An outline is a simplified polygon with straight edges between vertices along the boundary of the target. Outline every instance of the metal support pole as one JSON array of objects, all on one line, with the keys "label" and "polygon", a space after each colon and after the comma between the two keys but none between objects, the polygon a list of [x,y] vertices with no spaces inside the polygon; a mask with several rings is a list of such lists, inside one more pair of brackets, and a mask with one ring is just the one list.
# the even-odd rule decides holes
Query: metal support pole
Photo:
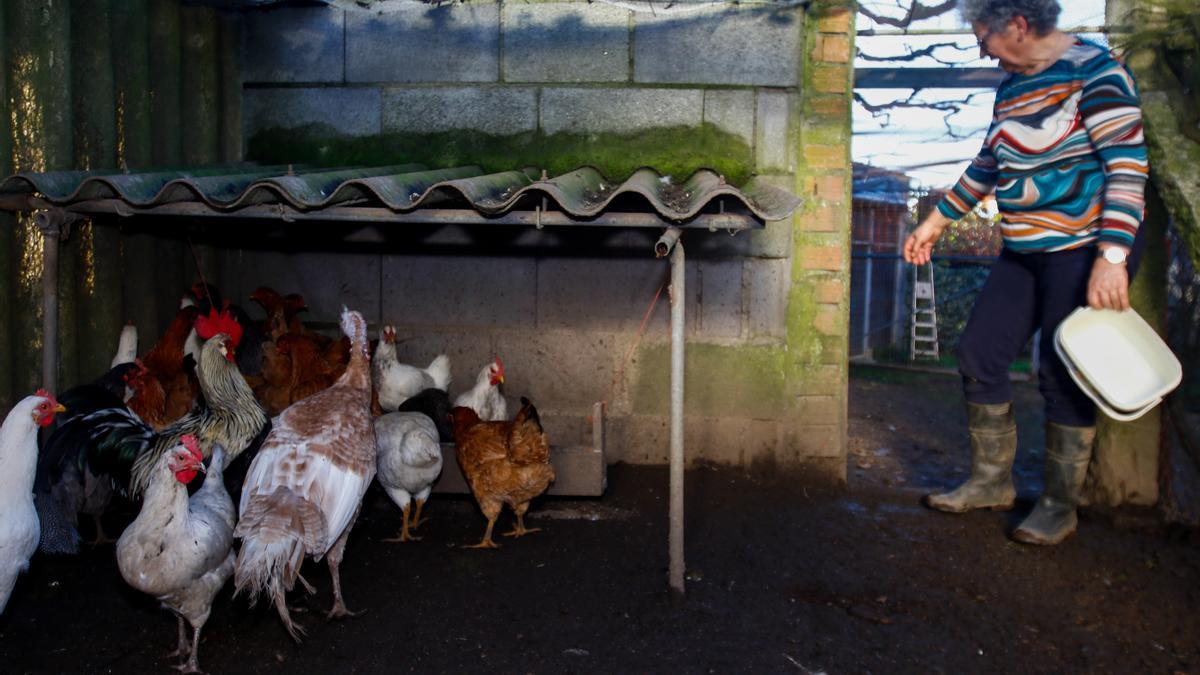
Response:
[{"label": "metal support pole", "polygon": [[43,235],[43,256],[42,277],[43,299],[42,371],[43,387],[48,391],[53,392],[57,390],[58,348],[58,262],[60,241],[68,236],[70,223],[79,217],[57,208],[35,211],[34,222]]},{"label": "metal support pole", "polygon": [[671,276],[670,293],[671,315],[671,395],[669,545],[670,555],[669,578],[672,598],[675,603],[681,602],[685,593],[684,582],[685,571],[684,550],[684,362],[685,343],[684,338],[685,299],[685,257],[683,243],[675,243],[671,255]]}]

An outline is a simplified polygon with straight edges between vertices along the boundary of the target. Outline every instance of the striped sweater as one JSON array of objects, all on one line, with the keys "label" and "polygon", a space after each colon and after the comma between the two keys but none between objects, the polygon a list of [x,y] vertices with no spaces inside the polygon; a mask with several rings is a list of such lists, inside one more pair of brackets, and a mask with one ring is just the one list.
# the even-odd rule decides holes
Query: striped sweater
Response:
[{"label": "striped sweater", "polygon": [[1148,166],[1136,86],[1130,74],[1105,48],[1079,39],[1055,64],[1035,75],[1008,74],[997,90],[993,119],[980,152],[937,208],[952,221],[963,217],[986,195],[995,189],[1005,247],[1018,252],[1047,252],[1071,249],[1103,241],[1130,247],[1142,218]]}]

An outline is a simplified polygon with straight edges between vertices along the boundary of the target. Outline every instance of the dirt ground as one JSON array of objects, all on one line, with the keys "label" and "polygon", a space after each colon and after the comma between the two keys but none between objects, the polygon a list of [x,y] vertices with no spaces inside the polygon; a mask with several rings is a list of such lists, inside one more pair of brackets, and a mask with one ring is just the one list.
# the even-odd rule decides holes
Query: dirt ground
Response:
[{"label": "dirt ground", "polygon": [[[663,468],[612,466],[607,496],[597,500],[542,500],[529,523],[544,530],[489,552],[460,548],[478,540],[485,524],[470,500],[434,498],[420,543],[382,543],[396,531],[398,512],[378,489],[370,492],[343,562],[343,589],[356,617],[328,623],[321,614],[332,603],[324,565],[306,568],[319,593],[293,598],[308,634],[304,644],[294,645],[269,607],[250,608],[228,588],[218,596],[201,645],[201,665],[211,672],[632,672],[890,673],[895,672],[1200,672],[1200,547],[1194,533],[1155,526],[1147,517],[1128,519],[1140,528],[1086,516],[1077,535],[1054,549],[1013,544],[1005,536],[1037,495],[1040,470],[1037,395],[1029,384],[1017,386],[1022,451],[1016,478],[1023,501],[1013,513],[940,514],[921,508],[918,497],[931,487],[953,484],[965,475],[964,421],[955,378],[857,369],[851,383],[849,490],[832,491],[806,486],[802,477],[705,467],[687,473],[687,595],[682,607],[672,607],[666,592],[667,470]],[[174,617],[122,583],[109,545],[73,558],[36,557],[0,620],[0,672],[166,672],[175,636]]]}]

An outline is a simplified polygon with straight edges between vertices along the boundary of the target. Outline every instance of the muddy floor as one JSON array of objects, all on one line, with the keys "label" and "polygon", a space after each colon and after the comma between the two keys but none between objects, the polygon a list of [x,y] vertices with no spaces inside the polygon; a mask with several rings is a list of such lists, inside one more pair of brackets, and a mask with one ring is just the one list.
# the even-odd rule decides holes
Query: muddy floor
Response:
[{"label": "muddy floor", "polygon": [[[903,672],[1200,672],[1200,548],[1196,534],[1159,527],[1143,516],[1134,528],[1086,516],[1077,535],[1056,549],[1033,548],[1010,542],[1004,535],[1031,506],[1040,470],[1037,396],[1030,384],[1017,385],[1022,452],[1016,477],[1023,500],[1015,512],[951,516],[924,510],[918,496],[931,487],[953,484],[965,475],[964,422],[954,378],[856,369],[851,385],[849,490],[829,493],[806,485],[801,476],[752,474],[727,469],[699,468],[687,474],[687,598],[679,609],[670,604],[666,589],[667,472],[665,468],[611,467],[608,496],[598,500],[546,500],[538,503],[529,524],[544,530],[487,552],[460,548],[478,540],[484,523],[471,501],[435,497],[419,543],[383,543],[398,526],[398,512],[377,489],[370,492],[343,562],[343,589],[356,617],[328,623],[323,616],[331,601],[325,565],[305,568],[319,593],[292,597],[308,637],[296,646],[267,607],[251,609],[228,589],[218,596],[201,645],[201,665],[210,672],[717,672],[880,673]],[[167,672],[176,632],[174,618],[122,583],[109,545],[72,559],[36,557],[0,620],[0,672]]]}]

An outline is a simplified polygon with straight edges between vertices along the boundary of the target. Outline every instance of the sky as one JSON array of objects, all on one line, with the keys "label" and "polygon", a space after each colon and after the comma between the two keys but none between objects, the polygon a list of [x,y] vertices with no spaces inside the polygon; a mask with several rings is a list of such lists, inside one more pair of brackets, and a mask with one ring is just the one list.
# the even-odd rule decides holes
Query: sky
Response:
[{"label": "sky", "polygon": [[[991,90],[927,89],[920,92],[918,100],[929,101],[957,100],[976,94],[962,110],[948,118],[956,139],[947,133],[946,113],[925,109],[897,109],[889,116],[891,121],[875,118],[862,106],[855,102],[853,114],[853,161],[906,172],[915,179],[915,185],[931,188],[947,187],[955,182],[979,149],[990,117],[994,96]],[[970,67],[995,66],[995,60],[979,58],[976,39],[956,10],[912,25],[913,29],[960,29],[968,31],[961,35],[907,36],[857,36],[856,41],[860,54],[855,63],[857,70],[878,67],[937,67],[943,64],[924,56],[911,62],[878,63],[864,59],[861,55],[884,56],[902,55],[935,43],[955,43],[964,49],[940,47],[935,53],[939,59]],[[1058,27],[1095,26],[1104,25],[1104,0],[1059,0],[1063,7]],[[908,89],[870,89],[856,92],[873,105],[908,98],[913,92]],[[875,13],[900,17],[911,0],[863,0],[860,4]],[[857,28],[860,32],[871,28],[890,29],[894,27],[877,25],[860,13]],[[1091,34],[1084,36],[1105,44],[1104,36]],[[925,5],[936,4],[935,0],[924,0]]]}]

